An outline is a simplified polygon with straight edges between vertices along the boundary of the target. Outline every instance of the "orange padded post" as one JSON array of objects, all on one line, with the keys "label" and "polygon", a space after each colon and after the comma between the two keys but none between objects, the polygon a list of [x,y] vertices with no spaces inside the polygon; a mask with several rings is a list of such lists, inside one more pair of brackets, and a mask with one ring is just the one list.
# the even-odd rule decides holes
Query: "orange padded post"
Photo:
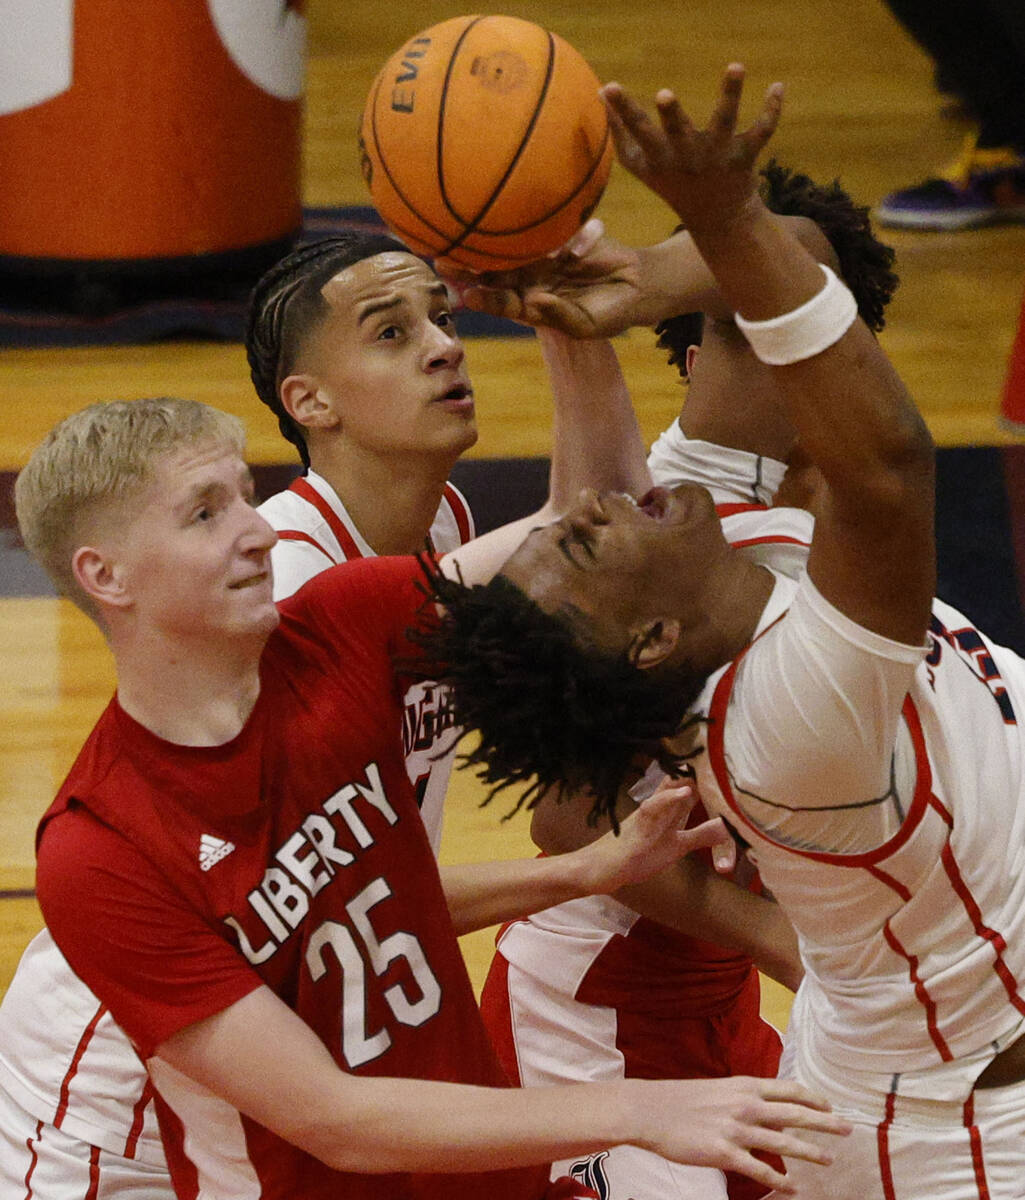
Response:
[{"label": "orange padded post", "polygon": [[0,174],[5,198],[0,206],[0,267],[19,263],[136,264],[232,254],[293,237],[301,227],[300,168],[301,95],[305,34],[302,0],[7,0],[0,56]]}]

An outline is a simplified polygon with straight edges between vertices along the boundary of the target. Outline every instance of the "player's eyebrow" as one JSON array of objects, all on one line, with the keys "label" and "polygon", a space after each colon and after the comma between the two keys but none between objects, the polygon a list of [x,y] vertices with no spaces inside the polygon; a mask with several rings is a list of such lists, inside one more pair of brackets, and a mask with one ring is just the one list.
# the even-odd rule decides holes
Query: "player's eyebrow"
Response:
[{"label": "player's eyebrow", "polygon": [[556,540],[556,547],[573,567],[582,571],[587,569],[585,564],[578,561],[570,546],[581,546],[588,560],[595,561],[596,556],[593,548],[587,540],[580,537],[571,532],[565,532]]},{"label": "player's eyebrow", "polygon": [[[371,302],[361,309],[358,316],[358,324],[362,325],[367,320],[378,313],[399,307],[406,301],[406,297],[402,295],[394,295],[375,302]],[[427,293],[431,298],[442,297],[448,302],[448,291],[443,282],[439,281],[427,287]]]},{"label": "player's eyebrow", "polygon": [[378,302],[369,304],[361,310],[358,316],[358,324],[362,325],[367,320],[378,313],[396,308],[402,304],[403,298],[399,296],[394,296]]},{"label": "player's eyebrow", "polygon": [[205,504],[223,497],[229,489],[220,481],[210,481],[195,484],[174,506],[175,511],[184,515],[200,504]]}]

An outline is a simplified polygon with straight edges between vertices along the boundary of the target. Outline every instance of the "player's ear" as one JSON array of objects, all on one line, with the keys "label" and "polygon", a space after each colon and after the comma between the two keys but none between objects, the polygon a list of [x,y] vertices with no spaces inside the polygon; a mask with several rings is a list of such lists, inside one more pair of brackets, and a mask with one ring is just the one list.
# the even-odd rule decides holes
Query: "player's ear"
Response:
[{"label": "player's ear", "polygon": [[280,385],[279,393],[283,407],[297,424],[309,428],[329,428],[339,424],[339,417],[330,399],[324,392],[315,376],[310,374],[294,374],[285,378]]},{"label": "player's ear", "polygon": [[75,579],[82,591],[100,608],[107,607],[126,608],[132,603],[122,569],[114,557],[101,549],[90,546],[80,546],[72,555],[72,568]]},{"label": "player's ear", "polygon": [[632,644],[635,648],[631,656],[634,665],[642,669],[654,667],[665,661],[671,654],[679,641],[680,631],[680,622],[672,618],[656,618],[643,623],[632,630]]},{"label": "player's ear", "polygon": [[696,344],[690,344],[685,351],[685,369],[687,377],[689,378],[697,358],[700,350],[700,346]]}]

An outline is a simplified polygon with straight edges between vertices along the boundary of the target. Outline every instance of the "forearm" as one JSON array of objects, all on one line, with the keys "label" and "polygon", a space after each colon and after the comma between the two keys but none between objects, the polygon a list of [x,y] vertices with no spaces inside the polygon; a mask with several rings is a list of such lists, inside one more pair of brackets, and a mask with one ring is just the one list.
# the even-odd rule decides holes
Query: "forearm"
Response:
[{"label": "forearm", "polygon": [[[935,586],[935,552],[933,528],[934,452],[929,432],[893,368],[864,323],[856,319],[830,346],[802,357],[799,344],[793,361],[771,367],[780,404],[802,447],[825,481],[808,571],[827,599],[865,628],[906,644],[919,644],[924,636]],[[813,258],[755,202],[725,231],[695,232],[695,238],[718,279],[725,297],[746,320],[761,322],[799,309],[823,291],[825,276]]]},{"label": "forearm", "polygon": [[375,1174],[397,1171],[458,1173],[536,1165],[602,1149],[624,1140],[624,1135],[639,1136],[636,1118],[627,1113],[628,1084],[584,1085],[557,1088],[501,1089],[403,1079],[360,1079],[359,1105],[340,1125],[337,1107],[323,1106],[327,1122],[323,1128],[307,1127],[295,1142],[334,1168]]},{"label": "forearm", "polygon": [[[658,322],[683,314],[699,312],[713,318],[731,318],[735,310],[723,295],[716,277],[703,257],[689,231],[681,230],[662,242],[637,250],[638,287],[619,315],[616,332],[631,326],[655,326]],[[821,230],[808,218],[770,214],[768,219],[782,228],[790,230],[818,261],[835,264],[835,254]]]},{"label": "forearm", "polygon": [[574,1102],[566,1104],[568,1089],[530,1091],[406,1078],[376,1077],[339,1070],[324,1042],[269,990],[261,987],[240,1002],[171,1036],[147,1064],[157,1088],[184,1084],[172,1074],[180,1071],[278,1135],[337,1170],[376,1174],[404,1171],[460,1172],[546,1163],[569,1154],[594,1150],[639,1134],[637,1116],[631,1117],[625,1084],[601,1088],[574,1088]]},{"label": "forearm", "polygon": [[641,495],[652,485],[646,462],[647,455],[625,381],[613,347],[606,341],[580,341],[550,329],[538,328],[538,340],[551,383],[554,398],[550,501],[553,511],[560,512],[575,500],[582,487]]},{"label": "forearm", "polygon": [[765,1080],[624,1081],[527,1090],[365,1075],[339,1070],[321,1038],[268,989],[262,986],[228,1008],[171,1036],[147,1064],[158,1088],[174,1080],[167,1072],[178,1071],[285,1139],[338,1170],[374,1174],[404,1171],[457,1173],[543,1164],[627,1141],[675,1160],[742,1171],[774,1187],[783,1179],[748,1153],[753,1148],[829,1161],[805,1141],[785,1132],[785,1125],[840,1131],[838,1121],[815,1110],[821,1105],[797,1086]]},{"label": "forearm", "polygon": [[593,893],[596,883],[591,857],[582,851],[539,858],[442,866],[440,871],[443,887],[451,916],[458,935],[534,913],[555,905]]},{"label": "forearm", "polygon": [[[837,480],[845,487],[867,486],[878,479],[880,464],[904,464],[909,454],[918,452],[930,439],[897,374],[867,328],[857,320],[830,348],[803,360],[774,369],[781,401],[806,453],[830,481]],[[763,321],[797,309],[822,291],[825,277],[814,255],[758,201],[753,200],[744,214],[729,226],[694,231],[694,239],[714,274],[725,302],[747,320]]]},{"label": "forearm", "polygon": [[713,873],[702,864],[689,859],[649,881],[619,890],[616,898],[643,916],[683,933],[750,957],[760,972],[795,991],[804,973],[794,929],[778,904],[755,894]]},{"label": "forearm", "polygon": [[498,571],[532,529],[553,519],[547,506],[534,514],[517,520],[473,539],[441,557],[440,566],[443,573],[453,579],[461,578],[467,585],[487,583]]},{"label": "forearm", "polygon": [[460,573],[467,584],[488,582],[532,529],[553,519],[565,509],[584,487],[642,494],[651,487],[646,451],[616,355],[608,343],[579,341],[550,329],[538,329],[538,338],[552,385],[554,401],[550,483],[548,501],[540,511],[475,539],[442,558],[442,570],[453,579]]}]

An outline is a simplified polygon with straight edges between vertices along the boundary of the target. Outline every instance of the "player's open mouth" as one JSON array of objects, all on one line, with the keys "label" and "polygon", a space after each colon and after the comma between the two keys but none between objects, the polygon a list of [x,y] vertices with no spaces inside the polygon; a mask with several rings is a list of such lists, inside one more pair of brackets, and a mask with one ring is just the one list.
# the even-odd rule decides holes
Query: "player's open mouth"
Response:
[{"label": "player's open mouth", "polygon": [[638,508],[653,519],[659,521],[664,519],[669,512],[671,496],[668,490],[662,487],[654,487],[636,501]]},{"label": "player's open mouth", "polygon": [[457,384],[438,397],[435,402],[461,411],[473,408],[473,390],[465,384]]}]

